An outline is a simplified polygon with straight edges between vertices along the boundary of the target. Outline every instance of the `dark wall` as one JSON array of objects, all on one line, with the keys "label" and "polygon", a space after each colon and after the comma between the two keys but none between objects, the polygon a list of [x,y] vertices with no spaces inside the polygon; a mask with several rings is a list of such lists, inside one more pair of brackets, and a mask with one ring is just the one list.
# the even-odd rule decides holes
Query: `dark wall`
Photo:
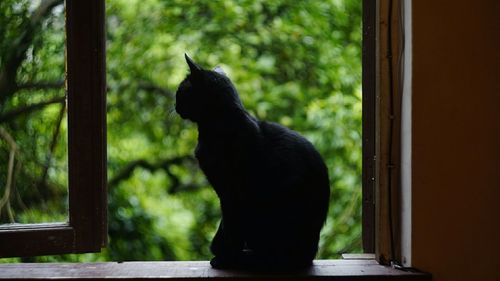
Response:
[{"label": "dark wall", "polygon": [[500,0],[442,0],[438,1],[416,0],[413,4],[413,161],[412,189],[413,202],[413,265],[420,269],[432,272],[436,281],[449,280],[500,280],[500,167]]}]

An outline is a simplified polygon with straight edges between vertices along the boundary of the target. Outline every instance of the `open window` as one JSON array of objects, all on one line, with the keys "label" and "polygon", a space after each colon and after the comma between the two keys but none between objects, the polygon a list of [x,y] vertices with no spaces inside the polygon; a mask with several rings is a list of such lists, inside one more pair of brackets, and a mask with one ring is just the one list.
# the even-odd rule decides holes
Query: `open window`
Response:
[{"label": "open window", "polygon": [[[0,225],[0,256],[25,256],[49,254],[75,253],[99,251],[106,241],[107,230],[106,173],[106,121],[105,98],[106,89],[104,0],[94,0],[90,1],[66,1],[67,67],[66,83],[67,91],[69,180],[69,222],[45,224]],[[375,121],[376,45],[375,41],[376,23],[376,1],[363,0],[363,88],[362,95],[363,133],[362,179],[363,189],[362,194],[363,235],[362,239],[364,252],[375,253]],[[190,158],[175,157],[166,161],[155,163],[136,161],[125,167],[124,173],[116,173],[109,181],[114,185],[137,168],[160,170],[167,166],[185,164]],[[140,81],[136,86],[140,91],[157,93],[168,97],[171,93],[146,81]],[[181,179],[173,168],[165,169],[167,176],[173,181]],[[266,69],[273,60],[264,55],[258,66]],[[111,19],[109,25],[119,25],[119,19]],[[191,185],[180,182],[179,188],[189,188]],[[303,44],[312,44],[311,38],[304,38]],[[293,87],[284,90],[296,91]],[[272,13],[271,9],[262,13]],[[161,38],[167,42],[170,38]],[[284,118],[285,123],[290,121]],[[57,1],[44,1],[48,3]]]},{"label": "open window", "polygon": [[[67,1],[66,6],[66,82],[68,119],[69,197],[69,221],[49,224],[9,224],[0,226],[0,257],[28,256],[54,254],[96,252],[106,243],[107,228],[106,175],[106,92],[104,0]],[[363,215],[362,238],[364,253],[377,253],[378,262],[385,263],[399,259],[398,238],[391,233],[398,231],[398,189],[389,187],[398,181],[399,172],[394,170],[394,164],[399,155],[397,124],[400,113],[397,109],[398,100],[400,91],[396,71],[400,65],[400,56],[404,46],[393,38],[401,39],[400,29],[394,28],[401,18],[393,15],[399,1],[375,1],[363,0],[363,46],[362,137],[363,149],[362,153]],[[40,266],[38,271],[30,271],[33,278],[73,277],[124,278],[177,276],[182,277],[219,277],[218,273],[207,268],[208,262],[187,262],[182,264],[162,263],[165,267],[163,272],[156,263],[101,263],[96,266],[69,266],[62,270],[59,264]],[[333,261],[317,261],[318,267],[302,276],[306,280],[316,277],[336,276],[355,279],[359,277],[406,278],[413,280],[428,280],[429,276],[398,271],[382,266],[373,260],[363,261]],[[151,164],[147,161],[135,161],[111,177],[108,184],[114,185],[130,175],[138,166],[152,171],[164,169],[171,180],[177,183],[177,188],[188,188],[169,166],[182,164],[190,158],[175,157],[169,160]],[[19,275],[19,270],[30,269],[32,265],[26,264],[18,265],[10,264],[2,267],[0,278],[11,278]],[[139,81],[136,86],[140,89],[168,97],[173,93],[146,81]],[[258,62],[263,69],[273,62],[268,57]],[[41,5],[53,5],[61,0],[44,0]],[[130,39],[132,30],[124,28],[122,35]],[[253,277],[246,275],[223,275],[230,278]],[[120,25],[120,19],[109,20],[109,25]],[[166,44],[172,39],[167,36],[158,39]],[[308,37],[303,43],[307,45],[313,43]],[[134,14],[135,10],[129,7],[128,14]],[[0,121],[6,115],[0,112]],[[174,9],[174,16],[180,12]]]},{"label": "open window", "polygon": [[[68,158],[68,222],[55,223],[21,224],[0,224],[0,257],[92,252],[100,251],[101,247],[105,245],[107,236],[106,199],[106,139],[105,106],[105,54],[104,21],[104,1],[93,0],[91,1],[67,1],[65,6],[66,12],[66,75],[65,80],[67,96]],[[41,1],[40,10],[34,11],[34,18],[37,12],[42,12],[63,1]]]}]

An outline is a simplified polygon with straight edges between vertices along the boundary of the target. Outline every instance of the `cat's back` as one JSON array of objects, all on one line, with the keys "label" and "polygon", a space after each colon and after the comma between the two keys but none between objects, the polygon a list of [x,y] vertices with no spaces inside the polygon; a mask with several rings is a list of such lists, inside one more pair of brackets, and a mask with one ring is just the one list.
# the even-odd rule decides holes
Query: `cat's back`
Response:
[{"label": "cat's back", "polygon": [[329,188],[329,183],[327,169],[322,158],[319,153],[309,141],[298,133],[288,128],[273,122],[259,121],[259,125],[262,139],[262,150],[264,154],[265,163],[269,163],[272,167],[265,167],[269,169],[287,176],[288,178],[297,180],[308,181],[324,188]]},{"label": "cat's back", "polygon": [[259,121],[259,127],[261,131],[261,135],[268,141],[274,144],[282,144],[292,146],[289,148],[300,146],[308,146],[310,143],[306,139],[296,132],[286,127],[279,124],[273,122],[263,121]]},{"label": "cat's back", "polygon": [[320,155],[311,143],[304,137],[295,131],[274,122],[260,121],[259,124],[264,145],[268,148],[268,153],[273,152],[272,155],[280,155],[285,158],[288,157],[298,157],[307,162],[313,161],[314,162],[320,162],[317,164],[323,164],[323,161]]}]

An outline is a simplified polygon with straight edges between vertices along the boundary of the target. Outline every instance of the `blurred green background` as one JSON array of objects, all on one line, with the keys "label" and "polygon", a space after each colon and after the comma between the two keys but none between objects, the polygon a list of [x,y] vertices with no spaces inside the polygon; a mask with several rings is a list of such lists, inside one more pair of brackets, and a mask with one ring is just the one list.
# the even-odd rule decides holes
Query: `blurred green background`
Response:
[{"label": "blurred green background", "polygon": [[[259,118],[280,123],[302,133],[317,147],[328,165],[332,192],[328,221],[323,229],[318,258],[338,258],[343,252],[361,252],[361,0],[317,0],[305,1],[281,0],[214,1],[152,0],[107,0],[107,83],[109,222],[109,246],[100,253],[4,259],[0,262],[37,261],[205,260],[211,258],[208,246],[217,226],[220,215],[217,197],[205,180],[192,155],[196,144],[197,132],[195,125],[180,119],[173,110],[175,90],[188,71],[182,55],[186,52],[207,69],[220,65],[235,84],[248,111]],[[67,184],[66,117],[64,99],[64,8],[62,0],[0,0],[0,223],[23,223],[67,221]]]}]

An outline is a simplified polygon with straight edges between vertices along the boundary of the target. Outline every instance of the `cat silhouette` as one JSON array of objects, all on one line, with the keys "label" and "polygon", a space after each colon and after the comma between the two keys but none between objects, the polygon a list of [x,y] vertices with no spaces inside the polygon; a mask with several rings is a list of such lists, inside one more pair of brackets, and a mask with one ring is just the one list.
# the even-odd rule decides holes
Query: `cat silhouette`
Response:
[{"label": "cat silhouette", "polygon": [[184,56],[191,72],[180,84],[176,94],[176,112],[183,118],[196,122],[199,134],[195,155],[203,172],[219,198],[222,216],[221,221],[210,248],[215,257],[211,261],[212,267],[224,269],[277,270],[297,269],[310,266],[317,252],[320,232],[327,216],[330,194],[328,174],[326,166],[320,155],[310,142],[296,132],[278,124],[259,120],[252,116],[245,110],[235,86],[221,68],[207,71],[186,55]]}]

